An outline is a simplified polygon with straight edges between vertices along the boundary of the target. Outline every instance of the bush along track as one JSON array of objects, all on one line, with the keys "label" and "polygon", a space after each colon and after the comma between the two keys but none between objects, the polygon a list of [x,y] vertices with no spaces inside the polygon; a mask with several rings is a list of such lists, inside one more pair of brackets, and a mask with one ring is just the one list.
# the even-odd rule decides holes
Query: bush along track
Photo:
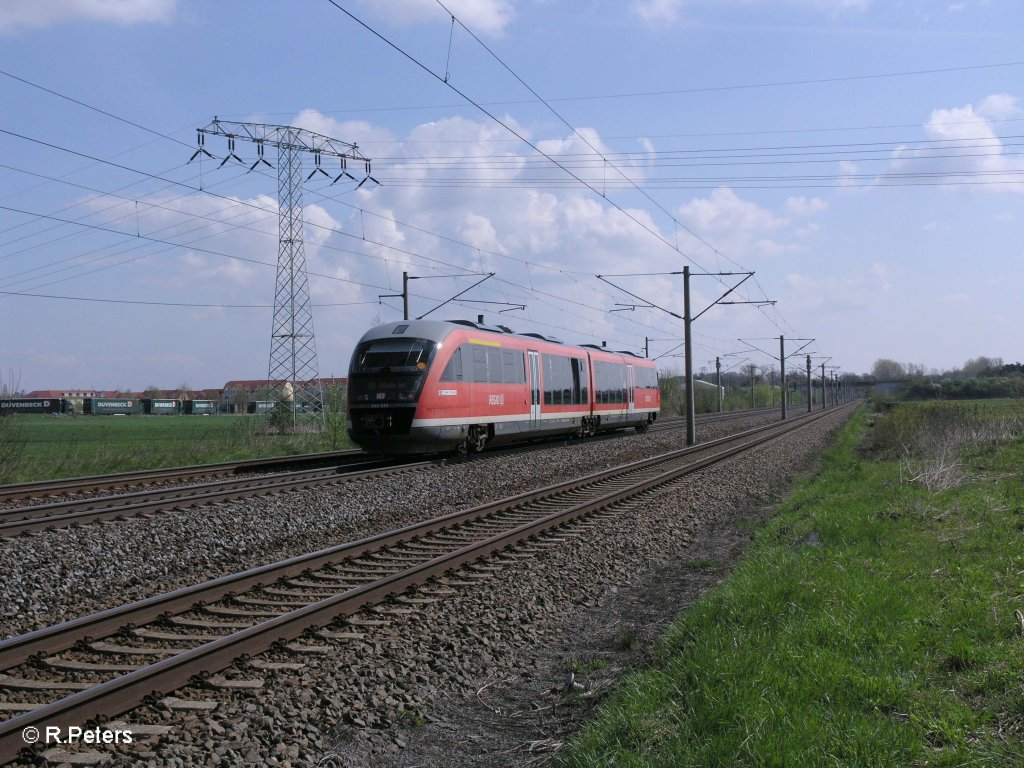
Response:
[{"label": "bush along track", "polygon": [[[1024,549],[1020,546],[1024,529],[1024,448],[1019,400],[1002,414],[956,405],[923,417],[900,409],[878,416],[862,413],[848,426],[816,476],[793,493],[756,540],[728,580],[677,620],[660,644],[653,667],[628,677],[560,761],[567,766],[841,765],[846,766],[999,766],[1024,764]],[[943,441],[929,457],[915,428],[963,435],[957,442]]]}]

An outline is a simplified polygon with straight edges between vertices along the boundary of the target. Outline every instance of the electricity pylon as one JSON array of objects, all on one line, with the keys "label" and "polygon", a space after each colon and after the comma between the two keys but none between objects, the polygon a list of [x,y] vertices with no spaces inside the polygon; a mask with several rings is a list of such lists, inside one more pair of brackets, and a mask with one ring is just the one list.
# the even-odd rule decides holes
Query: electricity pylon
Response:
[{"label": "electricity pylon", "polygon": [[[348,161],[363,162],[365,173],[357,188],[369,181],[377,182],[370,174],[370,160],[360,153],[357,146],[296,127],[225,121],[215,118],[207,127],[198,130],[198,147],[190,161],[203,156],[214,158],[203,146],[206,134],[228,137],[228,152],[219,167],[231,162],[247,165],[235,152],[235,139],[256,143],[257,158],[248,169],[253,172],[261,165],[273,168],[264,156],[265,146],[277,147],[278,153],[279,247],[268,373],[268,398],[276,402],[275,415],[288,414],[285,420],[297,428],[301,422],[323,424],[323,394],[319,375],[314,328],[303,243],[302,186],[316,175],[331,176],[321,165],[322,157],[337,158],[340,172],[333,179],[332,184],[345,179],[357,181],[348,171]],[[313,170],[303,179],[302,153],[312,153],[315,163]]]}]

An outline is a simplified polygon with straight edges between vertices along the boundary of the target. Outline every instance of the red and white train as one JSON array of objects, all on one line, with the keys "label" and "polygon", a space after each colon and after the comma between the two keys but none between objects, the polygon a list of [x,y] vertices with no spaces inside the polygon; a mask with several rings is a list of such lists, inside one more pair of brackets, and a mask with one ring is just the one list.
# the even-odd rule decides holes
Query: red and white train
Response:
[{"label": "red and white train", "polygon": [[601,431],[633,427],[640,431],[656,420],[661,403],[655,363],[627,352],[611,352],[592,345],[572,346],[535,334],[517,334],[502,326],[488,326],[470,321],[416,321],[391,322],[368,331],[356,346],[348,373],[348,431],[352,440],[368,452],[391,454],[435,453],[463,450],[474,452],[489,444],[508,443],[561,434],[585,436]]}]

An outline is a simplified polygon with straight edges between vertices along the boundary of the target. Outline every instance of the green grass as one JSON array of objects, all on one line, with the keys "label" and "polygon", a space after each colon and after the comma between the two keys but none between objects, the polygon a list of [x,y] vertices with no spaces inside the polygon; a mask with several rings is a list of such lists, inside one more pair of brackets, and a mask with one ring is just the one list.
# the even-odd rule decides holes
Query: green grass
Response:
[{"label": "green grass", "polygon": [[[816,477],[795,491],[756,540],[728,580],[678,619],[662,642],[655,667],[629,677],[561,760],[565,766],[1003,766],[1024,764],[1024,636],[1014,611],[1024,609],[1024,482],[1019,469],[1024,461],[1024,442],[1019,437],[996,448],[971,449],[964,483],[936,493],[906,482],[897,460],[877,459],[860,448],[869,430],[863,413],[848,426]],[[799,544],[812,530],[822,536],[821,548]]]},{"label": "green grass", "polygon": [[344,433],[343,418],[331,417],[331,429],[316,435],[276,435],[263,433],[263,417],[226,415],[206,416],[72,416],[16,415],[0,419],[0,482],[20,482],[259,457],[353,448]]}]

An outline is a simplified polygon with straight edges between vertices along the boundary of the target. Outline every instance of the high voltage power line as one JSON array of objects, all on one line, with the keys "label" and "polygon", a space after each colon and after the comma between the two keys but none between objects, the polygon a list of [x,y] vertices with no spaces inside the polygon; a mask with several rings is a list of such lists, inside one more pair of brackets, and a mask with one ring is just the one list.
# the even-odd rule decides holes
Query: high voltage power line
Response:
[{"label": "high voltage power line", "polygon": [[[440,81],[447,87],[478,109],[489,118],[541,155],[596,194],[600,196],[617,210],[655,238],[695,265],[701,266],[697,260],[680,250],[678,243],[674,244],[613,200],[610,199],[593,185],[554,158],[528,139],[520,132],[488,110],[481,104],[453,85],[447,76],[443,78],[406,51],[333,0],[328,0],[329,3],[431,76]],[[710,249],[716,256],[723,257],[735,265],[740,266],[737,262],[726,256],[690,228],[683,225],[662,206],[645,192],[638,188],[636,189],[661,210],[669,215],[676,227],[681,226],[694,237]],[[511,73],[537,97],[535,92],[498,57],[474,35],[472,36]],[[569,125],[550,105],[546,105],[564,124]],[[457,18],[449,12],[454,25]],[[782,330],[778,323],[771,321],[773,325]],[[460,26],[468,31],[467,27],[460,21]],[[446,7],[437,0],[438,4],[447,11]],[[573,132],[580,136],[573,127]],[[761,287],[763,295],[767,295]]]},{"label": "high voltage power line", "polygon": [[[571,275],[583,275],[583,273],[553,268],[546,265],[515,257],[503,253],[488,251],[457,240],[457,239],[431,232],[425,229],[404,223],[396,219],[378,214],[358,207],[337,199],[328,195],[324,195],[321,199],[333,200],[347,206],[353,210],[365,215],[374,216],[379,216],[382,220],[391,221],[400,226],[407,227],[432,237],[436,237],[458,245],[467,248],[503,259],[510,259],[529,266],[539,269],[543,269],[561,273],[571,278],[578,286],[581,285],[580,281],[574,279]],[[184,142],[162,133],[153,130],[132,121],[125,119],[106,111],[91,106],[82,102],[46,88],[42,88],[33,83],[9,74],[10,73],[0,71],[0,74],[6,75],[29,85],[40,88],[47,92],[86,108],[91,109],[110,118],[120,120],[132,126],[149,132],[164,139],[176,142],[186,147]],[[947,68],[943,70],[923,70],[918,73],[893,73],[884,76],[903,76],[909,74],[917,74],[926,72],[951,71],[962,69],[980,68],[998,66],[1017,66],[1022,62],[1012,62],[1007,64],[993,65],[985,65],[977,67],[957,68]],[[709,152],[720,152],[725,150],[715,150],[707,149],[705,150],[665,150],[654,154],[659,157],[670,159],[669,155],[677,153],[692,153],[700,151]],[[371,253],[348,251],[344,249],[335,249],[342,251],[381,260],[387,265],[389,260]],[[818,82],[820,81],[793,81],[792,83],[762,84],[755,86],[730,86],[730,88],[745,87],[773,87],[777,85],[796,84],[804,82]],[[605,153],[606,158],[615,158],[617,163],[622,158],[629,158],[631,153]],[[410,258],[423,259],[429,258],[413,251],[404,251]],[[236,229],[249,229],[253,231],[259,231],[252,228],[239,225],[230,224],[221,220],[219,222]],[[514,283],[508,283],[518,289],[530,292],[534,291],[533,287],[520,286]],[[860,76],[848,78],[835,78],[829,80],[861,79],[866,79],[870,77],[880,77],[879,76]],[[858,146],[884,146],[887,142],[875,142],[873,143],[865,143]],[[607,292],[597,290],[592,286],[587,285],[586,288],[589,292],[602,293],[608,296]],[[644,158],[648,157],[650,153],[632,153],[633,157]],[[554,157],[563,158],[567,165],[570,161],[570,155],[554,155]],[[846,186],[858,186],[848,181],[857,177],[855,176],[846,176],[847,182]],[[370,244],[386,248],[392,247],[384,243],[373,243],[371,240]],[[177,213],[183,216],[192,216],[196,215],[183,211],[177,211]],[[348,236],[352,236],[345,232],[341,232],[328,227],[323,228]],[[630,94],[619,94],[610,96],[607,98],[621,98]],[[166,189],[173,185],[181,184],[178,182],[167,182],[169,183],[161,189]],[[396,158],[404,161],[406,165],[411,165],[414,161],[402,158]],[[966,181],[962,183],[973,184],[981,184],[987,182],[975,181]],[[525,164],[531,164],[536,161],[529,158],[524,158]],[[213,222],[215,221],[212,217],[202,216],[197,217]],[[393,186],[398,186],[404,183],[396,179],[392,183]],[[161,206],[139,200],[142,204],[157,207]],[[237,205],[245,205],[244,202],[236,201],[232,201],[232,206]],[[184,247],[177,244],[169,243],[167,248],[180,247]],[[443,180],[434,180],[429,183],[448,183]],[[934,155],[930,157],[912,158],[905,159],[933,159]],[[268,209],[262,209],[270,216],[274,213]],[[427,182],[419,182],[417,186],[427,186]],[[802,185],[805,186],[819,188],[823,185]],[[834,129],[803,129],[808,131],[813,130],[836,130]],[[123,219],[127,219],[131,216],[130,212],[124,215]],[[596,307],[586,307],[595,311],[599,311]],[[425,161],[430,162],[438,158],[429,158]],[[356,283],[365,287],[371,287],[366,284],[360,283]],[[1006,157],[1018,153],[1005,153]],[[787,188],[780,185],[771,188]],[[564,300],[564,297],[558,295],[557,299]],[[134,172],[139,173],[144,173],[133,169],[129,169]],[[183,195],[174,199],[181,199],[187,196]],[[237,178],[226,183],[230,184],[237,180]],[[97,191],[97,194],[111,194],[102,192]],[[549,99],[549,101],[558,101],[561,99]],[[551,180],[544,180],[543,183],[547,184]],[[173,211],[175,210],[167,206],[167,210]],[[404,182],[411,185],[417,182]],[[795,160],[791,162],[805,162],[800,160]],[[807,160],[806,162],[816,162],[816,160]],[[179,225],[167,225],[171,228]],[[20,169],[15,169],[21,172],[27,172]],[[727,135],[742,135],[737,133]],[[856,145],[841,145],[849,147]],[[127,238],[126,242],[131,240],[133,238]],[[971,139],[963,139],[959,141],[965,141]],[[696,158],[691,157],[687,159],[692,160]],[[778,161],[780,164],[787,161]],[[893,183],[886,186],[895,186]],[[445,264],[441,261],[435,263]],[[215,185],[220,187],[220,182]],[[819,82],[827,82],[827,79]],[[588,306],[581,303],[580,306]],[[848,149],[852,152],[857,150]],[[871,150],[860,150],[866,152]],[[578,97],[581,98],[591,98],[589,97]],[[723,135],[721,134],[710,134],[713,135]],[[869,159],[860,158],[866,161]],[[96,215],[94,212],[89,215]],[[67,226],[64,223],[60,226]],[[805,145],[810,147],[815,145]],[[489,186],[495,186],[493,183]],[[449,265],[459,268],[455,265]],[[629,318],[623,318],[625,321]],[[329,248],[331,246],[323,246]],[[934,176],[938,174],[931,174]],[[203,189],[204,192],[208,190]],[[126,235],[130,233],[123,233]]]},{"label": "high voltage power line", "polygon": [[[511,281],[505,279],[501,280],[509,285],[536,295],[540,295],[542,294],[550,296],[560,302],[563,308],[566,301],[570,303],[577,303],[582,307],[597,312],[603,312],[600,308],[591,306],[583,303],[584,302],[576,302],[571,300],[567,300],[565,296],[556,296],[553,294],[545,294],[535,288],[532,288],[520,285]],[[267,209],[249,204],[244,201],[235,200],[231,198],[227,198],[222,195],[217,195],[217,196],[230,201],[232,206],[239,205],[244,205],[264,212],[273,214],[274,212]],[[49,216],[32,212],[23,211],[21,212],[41,218],[46,218],[50,220],[56,220],[63,224],[80,224],[81,222],[71,220],[59,219],[59,217]],[[190,244],[175,243],[171,242],[166,242],[166,245],[170,247],[182,247],[187,248],[192,247],[193,250],[201,251],[205,250],[196,248]],[[355,281],[347,281],[349,282],[376,290],[384,290],[383,286],[375,286]],[[330,246],[324,244],[322,247],[356,254],[357,255],[371,255]],[[119,164],[114,164],[118,167],[127,170],[131,170],[144,175],[155,177],[155,175],[129,168]],[[126,238],[126,242],[129,242],[137,238],[129,233],[121,233]],[[632,324],[647,328],[654,328],[654,326],[650,326],[636,321],[630,321]],[[230,258],[235,258],[230,254],[226,254],[219,252],[210,251],[207,248],[206,250],[216,255],[221,255]],[[407,251],[403,251],[416,257],[431,260],[427,257]],[[547,268],[553,271],[565,274],[568,271],[554,268]],[[49,145],[57,148],[73,152],[76,154],[82,154],[72,150],[68,150],[62,147],[57,147],[57,145]],[[83,226],[102,229],[92,224],[82,223]],[[563,326],[549,326],[552,327],[557,327],[563,330],[569,331],[573,330]],[[106,162],[87,155],[82,155],[85,157],[96,160],[99,162]],[[196,215],[181,211],[182,215],[192,216]],[[131,260],[136,260],[152,254],[146,254]],[[181,182],[170,182],[171,185],[181,185]],[[214,235],[210,235],[199,239],[205,239]],[[106,269],[113,265],[109,265],[100,269]],[[420,230],[430,234],[436,234],[434,233],[430,233],[425,230]],[[222,224],[223,220],[215,220]],[[238,225],[234,225],[233,228],[239,228]],[[331,228],[327,228],[336,232],[338,231]],[[125,217],[129,217],[131,213],[125,215]],[[169,225],[170,228],[177,225]],[[148,238],[151,240],[155,240],[155,238]],[[594,289],[588,287],[589,291]],[[316,276],[325,277],[322,275],[318,275]],[[438,235],[434,235],[440,237],[445,237]],[[208,188],[207,190],[202,190],[209,192]],[[523,262],[529,264],[531,262]],[[505,255],[501,254],[494,254],[497,255]],[[541,265],[533,265],[536,266],[543,266]],[[46,283],[48,285],[53,283]],[[587,318],[580,318],[585,320]],[[322,227],[324,225],[318,225]],[[479,251],[481,249],[475,249]],[[270,263],[264,263],[268,265]],[[123,263],[127,262],[119,262]]]},{"label": "high voltage power line", "polygon": [[[130,168],[121,164],[113,163],[63,147],[16,134],[12,132],[6,132],[30,141],[36,141],[50,147],[75,154],[97,162],[106,163],[122,169],[134,172],[152,178],[168,182],[168,186],[174,185],[179,186],[184,186],[193,191],[201,191],[229,201],[234,205],[244,205],[257,210],[272,214],[275,212],[247,202],[237,200],[213,193],[209,188],[200,189],[177,181],[169,180],[157,175],[135,169]],[[569,270],[551,267],[497,252],[491,251],[470,245],[446,236],[437,234],[416,226],[403,223],[391,217],[382,216],[373,212],[366,211],[343,202],[343,204],[353,207],[358,211],[369,214],[424,233],[451,242],[456,243],[464,247],[472,249],[479,253],[486,253],[496,256],[513,260],[537,268],[548,270],[568,276],[578,283],[571,275],[584,273],[573,273]],[[374,241],[366,241],[364,236],[363,240],[372,244],[380,246],[404,253],[413,257],[436,263],[449,268],[453,268],[462,269],[458,265],[454,265],[410,251]],[[380,259],[386,262],[387,260],[372,254],[359,253],[323,244],[322,247],[371,257],[372,258]],[[348,233],[322,225],[313,225],[329,231],[351,237],[355,237]],[[603,311],[598,308],[593,307],[580,303],[580,305],[595,311]],[[527,288],[524,286],[517,286],[525,290],[533,292],[534,288]],[[610,295],[603,291],[596,291],[603,294]],[[180,212],[184,215],[191,215],[186,212]],[[327,199],[338,199],[327,196]],[[593,291],[594,289],[588,286],[589,290]]]},{"label": "high voltage power line", "polygon": [[[614,94],[577,95],[546,98],[546,102],[568,102],[614,100],[663,96],[801,86],[923,76],[933,74],[947,74],[955,72],[986,70],[1024,66],[1024,61],[967,65],[884,73],[875,73],[768,82],[640,91]],[[467,104],[455,104],[383,107],[352,108],[337,110],[325,110],[321,114],[343,114],[364,112],[408,111],[417,110],[463,108]],[[533,99],[487,102],[479,102],[483,106],[510,106],[536,104],[542,100],[538,97]],[[260,110],[261,114],[273,115],[290,114],[295,112],[275,112]]]}]

